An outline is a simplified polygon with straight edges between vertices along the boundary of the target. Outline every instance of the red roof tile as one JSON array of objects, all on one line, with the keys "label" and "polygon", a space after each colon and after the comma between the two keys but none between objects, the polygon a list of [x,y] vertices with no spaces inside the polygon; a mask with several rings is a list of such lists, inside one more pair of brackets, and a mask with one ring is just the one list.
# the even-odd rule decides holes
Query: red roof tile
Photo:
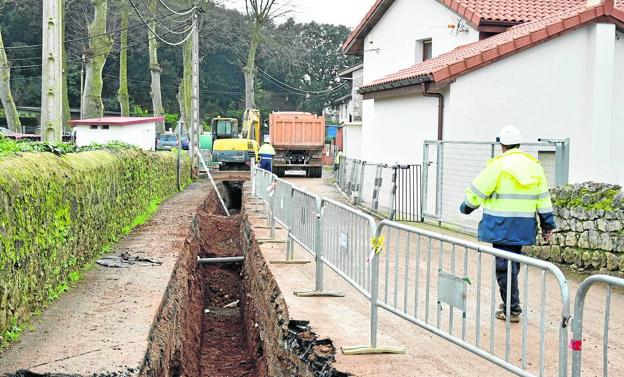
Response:
[{"label": "red roof tile", "polygon": [[[467,72],[480,67],[493,60],[498,59],[522,49],[529,48],[546,39],[557,36],[566,31],[594,21],[599,17],[606,14],[609,4],[613,4],[613,0],[606,0],[604,4],[589,8],[584,5],[574,7],[565,11],[534,21],[512,27],[505,32],[477,42],[461,46],[449,52],[384,77],[362,87],[363,92],[370,92],[387,89],[397,86],[411,85],[410,83],[394,84],[402,81],[411,80],[429,81],[438,82]],[[624,23],[624,0],[617,0],[616,7],[610,16]]]},{"label": "red roof tile", "polygon": [[[463,17],[477,29],[483,21],[492,21],[501,22],[510,26],[520,23],[533,21],[554,14],[563,12],[574,7],[586,4],[588,0],[435,0],[446,6]],[[367,32],[374,27],[388,7],[392,4],[395,0],[377,0],[369,11],[343,44],[343,49],[349,51],[354,46],[358,39],[362,39]],[[624,0],[617,0],[618,6],[624,10]]]}]

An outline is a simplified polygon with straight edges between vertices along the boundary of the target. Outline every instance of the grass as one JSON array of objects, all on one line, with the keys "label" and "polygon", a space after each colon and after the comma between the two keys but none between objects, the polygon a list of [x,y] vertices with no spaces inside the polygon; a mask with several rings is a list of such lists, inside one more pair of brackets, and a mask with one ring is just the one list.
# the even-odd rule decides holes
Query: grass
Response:
[{"label": "grass", "polygon": [[[87,271],[91,270],[96,266],[95,260],[111,252],[114,246],[120,239],[116,239],[111,242],[104,245],[91,261],[87,263],[78,270],[69,273],[65,281],[54,287],[48,289],[47,301],[45,305],[46,307],[53,302],[60,298],[62,294],[68,291],[78,283],[85,275]],[[17,323],[16,318],[11,318],[11,327],[0,336],[0,352],[6,349],[9,345],[19,341],[24,331],[27,329],[34,331],[34,327],[27,323]],[[148,205],[143,212],[136,217],[131,223],[122,229],[122,235],[127,235],[135,228],[148,222],[158,210],[162,200],[161,198],[154,198]],[[42,313],[41,311],[33,312],[33,317],[39,317]]]}]

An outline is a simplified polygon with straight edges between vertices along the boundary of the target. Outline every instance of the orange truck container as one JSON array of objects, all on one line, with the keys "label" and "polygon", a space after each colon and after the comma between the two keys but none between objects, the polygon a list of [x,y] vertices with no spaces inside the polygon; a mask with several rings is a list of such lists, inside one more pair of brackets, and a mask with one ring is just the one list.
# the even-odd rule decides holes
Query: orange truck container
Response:
[{"label": "orange truck container", "polygon": [[282,178],[288,170],[305,170],[307,177],[322,177],[322,156],[325,140],[325,121],[324,117],[302,112],[275,112],[270,115],[269,122],[270,140],[276,152],[273,162],[273,172]]}]

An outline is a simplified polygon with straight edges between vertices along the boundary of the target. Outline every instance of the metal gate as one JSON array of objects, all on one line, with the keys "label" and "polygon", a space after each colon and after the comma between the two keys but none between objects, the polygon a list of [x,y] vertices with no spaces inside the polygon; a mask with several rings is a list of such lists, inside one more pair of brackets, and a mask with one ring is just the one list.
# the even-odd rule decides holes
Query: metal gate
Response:
[{"label": "metal gate", "polygon": [[[453,227],[466,232],[475,234],[482,212],[481,208],[468,216],[459,213],[459,207],[465,197],[465,190],[485,166],[488,160],[502,153],[500,145],[492,142],[448,141],[424,141],[422,196],[423,219]],[[550,187],[562,185],[568,183],[569,161],[569,139],[562,140],[540,140],[539,142],[522,144],[521,149],[539,159],[544,169]]]}]

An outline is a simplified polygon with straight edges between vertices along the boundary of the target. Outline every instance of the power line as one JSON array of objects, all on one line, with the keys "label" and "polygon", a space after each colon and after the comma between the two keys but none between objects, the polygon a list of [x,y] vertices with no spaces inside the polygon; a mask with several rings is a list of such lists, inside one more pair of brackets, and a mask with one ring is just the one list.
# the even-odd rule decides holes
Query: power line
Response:
[{"label": "power line", "polygon": [[[120,28],[112,31],[85,37],[69,40],[65,40],[64,43],[70,43],[84,41],[103,36],[112,35],[116,34],[122,31],[138,28],[144,26],[141,24],[136,24],[124,28]],[[41,44],[32,44],[34,45],[14,46],[6,46],[0,49],[1,50],[3,49],[7,51],[40,48],[44,46]],[[156,18],[152,19],[146,22],[152,22],[156,20]],[[163,15],[163,19],[169,16],[167,15]],[[13,60],[12,58],[8,60]]]},{"label": "power line", "polygon": [[187,10],[183,11],[176,11],[167,5],[163,0],[159,0],[160,4],[173,14],[183,16],[183,15],[187,15],[193,12],[199,8],[197,6],[193,6],[193,7]]},{"label": "power line", "polygon": [[151,32],[160,40],[164,43],[173,46],[177,46],[181,45],[187,41],[192,35],[195,30],[198,26],[197,21],[196,19],[191,26],[187,29],[189,32],[187,36],[181,41],[177,42],[172,42],[167,40],[162,37],[154,30],[150,27],[148,22],[144,18],[142,14],[139,11],[136,5],[133,0],[129,0],[129,1],[135,12],[139,17],[143,23],[149,30]]},{"label": "power line", "polygon": [[156,14],[151,10],[149,6],[146,2],[145,0],[140,0],[147,10],[150,15],[164,28],[168,31],[179,35],[185,34],[188,30],[181,32],[171,30],[170,28],[157,18]]}]

